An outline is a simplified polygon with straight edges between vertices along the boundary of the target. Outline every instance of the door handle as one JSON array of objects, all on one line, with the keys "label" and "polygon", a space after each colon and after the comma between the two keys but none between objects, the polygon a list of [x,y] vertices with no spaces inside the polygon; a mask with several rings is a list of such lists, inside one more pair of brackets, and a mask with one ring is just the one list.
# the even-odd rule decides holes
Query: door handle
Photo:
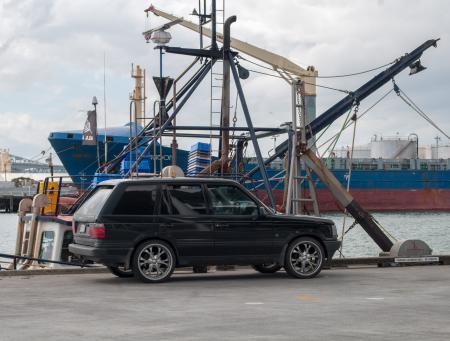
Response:
[{"label": "door handle", "polygon": [[215,227],[218,228],[225,228],[229,227],[229,224],[220,224],[219,223],[215,224]]}]

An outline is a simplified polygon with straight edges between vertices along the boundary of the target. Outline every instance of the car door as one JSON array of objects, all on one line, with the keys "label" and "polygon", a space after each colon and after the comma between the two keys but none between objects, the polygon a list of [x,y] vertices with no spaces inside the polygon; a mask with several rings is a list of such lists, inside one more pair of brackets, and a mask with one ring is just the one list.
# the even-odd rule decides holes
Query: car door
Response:
[{"label": "car door", "polygon": [[166,184],[163,199],[161,203],[161,211],[159,216],[160,228],[160,236],[166,238],[173,242],[177,250],[180,259],[190,262],[205,262],[213,253],[213,241],[212,226],[208,219],[208,208],[202,186],[198,184]]},{"label": "car door", "polygon": [[251,259],[260,259],[271,258],[274,252],[273,241],[273,227],[270,222],[264,216],[260,214],[258,204],[244,190],[237,186],[228,184],[207,184],[207,193],[211,209],[211,219],[214,229],[214,252],[217,257],[227,258],[227,260],[244,261]]}]

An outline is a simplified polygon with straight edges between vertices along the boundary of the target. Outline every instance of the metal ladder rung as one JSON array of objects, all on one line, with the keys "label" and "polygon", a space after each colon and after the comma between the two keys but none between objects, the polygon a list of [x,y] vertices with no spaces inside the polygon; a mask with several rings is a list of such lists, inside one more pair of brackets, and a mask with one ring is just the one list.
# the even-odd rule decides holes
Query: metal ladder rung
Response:
[{"label": "metal ladder rung", "polygon": [[315,199],[307,198],[304,198],[300,199],[292,199],[292,201],[297,202],[313,202],[314,200]]}]

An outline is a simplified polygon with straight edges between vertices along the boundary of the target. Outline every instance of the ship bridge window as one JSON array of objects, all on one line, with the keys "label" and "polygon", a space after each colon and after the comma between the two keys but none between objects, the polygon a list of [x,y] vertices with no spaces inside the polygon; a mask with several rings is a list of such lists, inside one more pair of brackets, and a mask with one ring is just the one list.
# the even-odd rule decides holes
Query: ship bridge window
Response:
[{"label": "ship bridge window", "polygon": [[107,136],[106,139],[107,142],[111,142],[114,141],[114,137],[112,136]]},{"label": "ship bridge window", "polygon": [[[54,246],[54,231],[43,231],[42,234],[41,243],[40,247],[39,258],[44,259],[51,259]],[[38,262],[41,264],[45,264],[45,262]]]},{"label": "ship bridge window", "polygon": [[74,136],[74,134],[72,133],[68,133],[67,136],[67,138],[72,139]]}]

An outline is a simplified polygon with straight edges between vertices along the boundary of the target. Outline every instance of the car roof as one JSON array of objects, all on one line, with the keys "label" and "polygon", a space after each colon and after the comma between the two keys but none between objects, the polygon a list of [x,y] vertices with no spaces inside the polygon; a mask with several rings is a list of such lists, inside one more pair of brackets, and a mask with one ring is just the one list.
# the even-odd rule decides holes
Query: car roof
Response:
[{"label": "car roof", "polygon": [[137,183],[141,184],[164,183],[176,183],[180,182],[187,183],[185,182],[194,183],[223,183],[234,184],[237,182],[230,179],[207,177],[174,177],[176,178],[170,177],[154,177],[150,178],[139,178],[121,179],[117,179],[107,180],[102,182],[98,184],[98,186],[111,185],[115,186],[122,183],[136,184]]}]

